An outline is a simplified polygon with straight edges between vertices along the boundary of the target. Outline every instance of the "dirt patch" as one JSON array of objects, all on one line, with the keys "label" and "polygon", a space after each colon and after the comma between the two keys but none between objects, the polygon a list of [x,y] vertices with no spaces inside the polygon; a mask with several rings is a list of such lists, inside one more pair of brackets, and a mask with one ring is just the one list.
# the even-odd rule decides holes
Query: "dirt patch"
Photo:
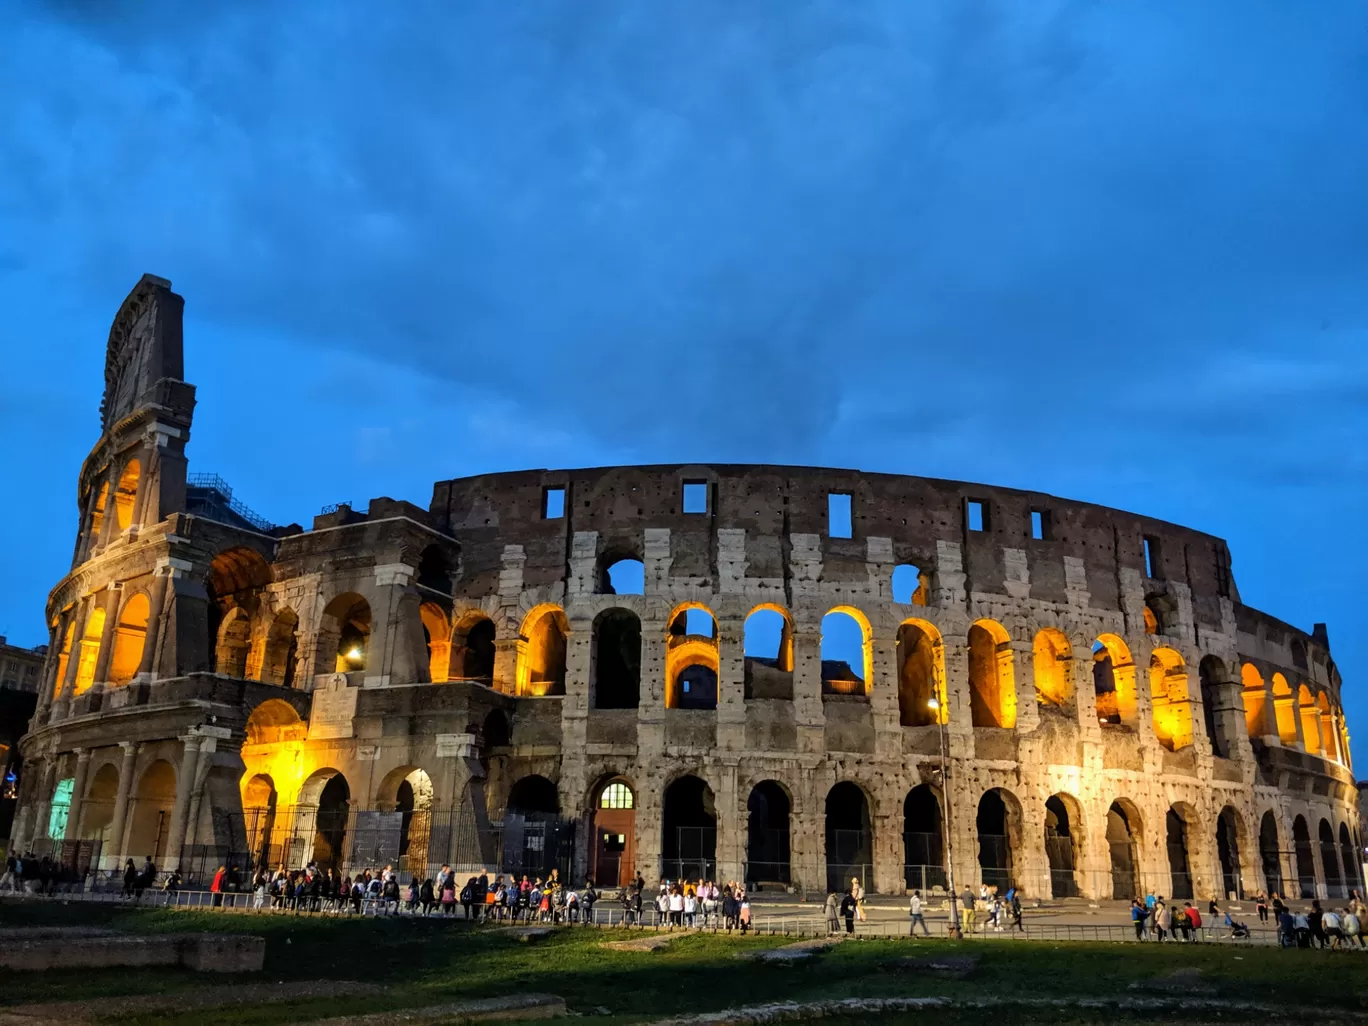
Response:
[{"label": "dirt patch", "polygon": [[109,1017],[191,1012],[197,1010],[259,1005],[318,998],[376,995],[386,989],[376,984],[348,981],[302,981],[270,984],[253,984],[194,988],[166,994],[152,994],[105,998],[94,1001],[41,1003],[16,1006],[0,1011],[0,1024],[7,1026],[61,1026],[82,1024]]},{"label": "dirt patch", "polygon": [[899,973],[913,974],[940,979],[961,979],[969,975],[979,964],[979,955],[954,955],[948,954],[939,956],[903,957],[886,964],[888,970]]},{"label": "dirt patch", "polygon": [[675,934],[652,934],[628,940],[612,941],[603,942],[602,946],[613,950],[643,952],[654,951],[668,946],[675,938]]},{"label": "dirt patch", "polygon": [[463,1022],[485,1022],[507,1020],[519,1021],[563,1016],[567,1013],[564,999],[554,995],[540,994],[528,994],[500,998],[394,1010],[385,1012],[314,1020],[310,1026],[425,1026],[456,1021]]}]

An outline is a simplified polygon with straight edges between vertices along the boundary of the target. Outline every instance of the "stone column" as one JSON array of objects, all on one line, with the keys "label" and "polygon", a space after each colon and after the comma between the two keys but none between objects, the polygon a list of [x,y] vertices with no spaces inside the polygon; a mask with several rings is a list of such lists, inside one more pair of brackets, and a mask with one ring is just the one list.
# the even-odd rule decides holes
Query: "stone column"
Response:
[{"label": "stone column", "polygon": [[148,443],[139,450],[137,457],[141,471],[139,477],[130,524],[135,536],[144,519],[150,484],[153,479],[151,472],[155,451],[155,432]]},{"label": "stone column", "polygon": [[715,795],[715,808],[717,813],[716,864],[715,878],[725,880],[742,880],[747,820],[742,800],[738,792],[738,768],[736,758],[732,756],[720,766],[717,791]]},{"label": "stone column", "polygon": [[58,756],[54,753],[45,760],[42,767],[42,774],[39,781],[38,798],[36,805],[36,821],[33,828],[32,839],[45,838],[50,837],[48,833],[53,794],[56,782]]},{"label": "stone column", "polygon": [[523,689],[518,670],[523,661],[523,656],[526,644],[519,636],[496,639],[494,643],[495,653],[493,680],[495,690],[512,695],[522,695]]},{"label": "stone column", "polygon": [[799,752],[812,754],[824,751],[824,710],[822,702],[821,659],[821,626],[795,625],[793,629],[793,701]]},{"label": "stone column", "polygon": [[745,747],[746,710],[744,696],[744,620],[734,617],[718,621],[719,662],[716,743],[720,751],[742,751]]},{"label": "stone column", "polygon": [[73,748],[77,758],[68,820],[67,837],[78,839],[82,836],[80,828],[83,810],[86,782],[91,755],[91,750],[86,748]]},{"label": "stone column", "polygon": [[904,894],[905,887],[902,828],[903,796],[890,784],[884,781],[872,797],[870,812],[872,835],[871,839],[873,868],[872,889],[881,894]]},{"label": "stone column", "polygon": [[183,757],[177,779],[177,786],[166,850],[163,860],[165,868],[177,868],[186,832],[190,804],[199,762],[200,747],[204,739],[195,733],[179,737],[183,745]]},{"label": "stone column", "polygon": [[133,774],[140,745],[134,742],[119,742],[123,752],[119,776],[119,782],[109,832],[112,850],[102,853],[107,868],[118,868],[125,851],[124,841],[128,828],[128,805],[133,782]]},{"label": "stone column", "polygon": [[[653,759],[663,752],[665,743],[665,675],[668,625],[664,620],[643,619],[641,623],[641,653],[637,737],[639,759],[643,762]],[[638,830],[643,826],[638,815]]]},{"label": "stone column", "polygon": [[1039,725],[1039,712],[1034,679],[1034,650],[1033,639],[1024,640],[1015,638],[1011,642],[1013,671],[1016,702],[1016,731],[1023,733],[1034,731]]},{"label": "stone column", "polygon": [[[53,704],[53,719],[60,718],[64,713],[65,703],[69,701],[74,691],[75,682],[79,671],[82,636],[84,632],[85,622],[89,607],[90,599],[86,598],[80,602],[72,616],[75,627],[72,633],[73,639],[65,674],[59,685],[56,699]],[[58,700],[62,700],[62,708],[58,709]]]},{"label": "stone column", "polygon": [[103,687],[107,682],[116,636],[116,630],[119,616],[121,592],[108,590],[105,594],[102,604],[106,614],[92,685]]},{"label": "stone column", "polygon": [[875,755],[884,759],[901,759],[903,739],[898,698],[897,636],[884,636],[876,634],[871,641],[873,671],[869,694],[875,739]]}]

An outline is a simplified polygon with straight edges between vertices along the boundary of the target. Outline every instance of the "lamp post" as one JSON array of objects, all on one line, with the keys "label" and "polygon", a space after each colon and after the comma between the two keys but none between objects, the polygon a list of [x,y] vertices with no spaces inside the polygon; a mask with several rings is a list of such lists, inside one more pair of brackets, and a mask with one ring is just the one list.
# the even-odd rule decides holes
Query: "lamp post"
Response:
[{"label": "lamp post", "polygon": [[957,899],[954,880],[952,838],[950,789],[948,779],[948,746],[945,719],[941,714],[941,703],[935,696],[928,701],[929,708],[934,712],[938,729],[940,761],[940,773],[944,805],[943,826],[943,843],[949,895],[949,937],[961,940],[962,934],[959,922]]}]

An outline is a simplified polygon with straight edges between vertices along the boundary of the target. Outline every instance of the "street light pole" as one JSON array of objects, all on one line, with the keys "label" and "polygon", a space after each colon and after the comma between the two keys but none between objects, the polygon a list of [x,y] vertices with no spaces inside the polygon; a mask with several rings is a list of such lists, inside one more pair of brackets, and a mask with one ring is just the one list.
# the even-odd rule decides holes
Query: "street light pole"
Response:
[{"label": "street light pole", "polygon": [[934,697],[927,702],[935,715],[938,728],[941,784],[944,807],[943,822],[943,841],[949,896],[949,937],[961,940],[962,934],[959,921],[956,890],[954,881],[950,789],[948,778],[948,748],[945,719],[942,714],[940,701]]}]

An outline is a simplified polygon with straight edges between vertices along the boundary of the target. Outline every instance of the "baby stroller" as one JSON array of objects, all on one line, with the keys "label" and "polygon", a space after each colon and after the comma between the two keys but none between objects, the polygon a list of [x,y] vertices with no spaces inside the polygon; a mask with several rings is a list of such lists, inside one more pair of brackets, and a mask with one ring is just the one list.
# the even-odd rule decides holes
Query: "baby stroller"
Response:
[{"label": "baby stroller", "polygon": [[1229,935],[1230,939],[1248,939],[1250,936],[1250,932],[1246,924],[1233,919],[1228,912],[1225,915],[1225,924],[1230,931]]}]

